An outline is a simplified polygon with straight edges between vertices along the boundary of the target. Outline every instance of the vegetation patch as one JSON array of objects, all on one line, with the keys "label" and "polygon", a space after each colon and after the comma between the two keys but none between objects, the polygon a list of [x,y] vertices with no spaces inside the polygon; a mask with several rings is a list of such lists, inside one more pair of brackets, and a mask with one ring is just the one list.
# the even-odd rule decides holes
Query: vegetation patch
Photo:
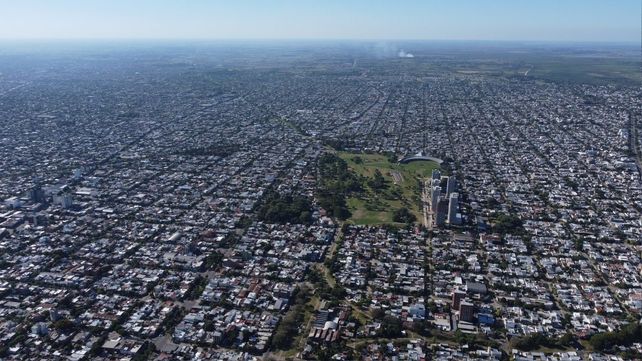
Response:
[{"label": "vegetation patch", "polygon": [[544,348],[551,349],[566,349],[570,344],[574,340],[572,334],[569,333],[565,334],[558,338],[554,338],[546,336],[540,333],[534,333],[534,334],[527,336],[515,338],[511,341],[512,346],[523,351],[532,351]]},{"label": "vegetation patch", "polygon": [[328,215],[333,216],[341,220],[348,219],[351,215],[347,205],[347,198],[354,194],[361,193],[363,189],[362,182],[354,173],[349,171],[347,163],[342,159],[331,153],[325,153],[318,159],[318,168],[320,177],[317,192],[317,198],[320,206],[328,212]]},{"label": "vegetation patch", "polygon": [[311,209],[312,205],[309,199],[301,196],[291,195],[283,195],[270,189],[265,196],[263,203],[259,208],[257,214],[259,220],[268,223],[273,223],[284,224],[288,223],[295,224],[312,224],[312,218]]},{"label": "vegetation patch", "polygon": [[514,215],[500,214],[495,220],[493,226],[493,231],[502,234],[511,234],[520,235],[524,233],[523,222],[518,216]]},{"label": "vegetation patch", "polygon": [[277,328],[272,339],[272,348],[278,350],[286,350],[293,346],[296,337],[299,333],[299,327],[303,324],[305,313],[305,306],[311,298],[310,290],[306,286],[297,288],[294,298],[294,304],[288,312],[282,319]]},{"label": "vegetation patch", "polygon": [[623,327],[620,331],[601,333],[591,336],[590,343],[595,350],[602,351],[606,351],[616,346],[629,346],[634,343],[638,342],[642,342],[642,326],[638,324],[630,324]]},{"label": "vegetation patch", "polygon": [[357,183],[351,189],[356,190],[347,194],[346,203],[350,215],[348,219],[351,223],[365,225],[388,224],[402,224],[413,223],[423,218],[421,195],[423,181],[431,176],[433,168],[438,170],[439,166],[436,162],[428,161],[418,161],[405,164],[399,164],[393,155],[343,152],[337,152],[336,156],[345,162],[348,171],[352,174],[351,179]]}]

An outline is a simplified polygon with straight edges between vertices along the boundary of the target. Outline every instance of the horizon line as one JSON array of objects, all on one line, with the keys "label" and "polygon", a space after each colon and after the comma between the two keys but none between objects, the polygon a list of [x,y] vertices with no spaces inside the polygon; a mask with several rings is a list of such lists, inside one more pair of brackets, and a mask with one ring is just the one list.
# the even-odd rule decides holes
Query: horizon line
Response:
[{"label": "horizon line", "polygon": [[541,43],[564,44],[632,44],[642,46],[642,38],[637,40],[567,40],[545,39],[456,39],[434,38],[326,38],[318,37],[296,38],[247,38],[185,37],[102,37],[71,37],[67,38],[63,37],[45,37],[41,38],[33,37],[20,38],[12,37],[0,37],[0,41],[16,42],[20,41],[35,42],[62,42],[113,41],[126,41],[139,42],[143,41],[156,42],[176,42],[180,41],[195,42],[273,42],[287,42],[308,41],[313,42],[317,41],[328,42],[484,42],[507,43]]}]

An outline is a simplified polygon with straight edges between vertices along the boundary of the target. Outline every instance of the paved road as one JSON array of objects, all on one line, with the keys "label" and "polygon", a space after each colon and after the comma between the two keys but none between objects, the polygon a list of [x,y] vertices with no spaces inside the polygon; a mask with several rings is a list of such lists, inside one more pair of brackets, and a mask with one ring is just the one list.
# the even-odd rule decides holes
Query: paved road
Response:
[{"label": "paved road", "polygon": [[430,195],[428,191],[429,187],[430,179],[424,180],[423,185],[422,194],[422,198],[424,225],[429,231],[432,230],[432,213],[430,205]]}]

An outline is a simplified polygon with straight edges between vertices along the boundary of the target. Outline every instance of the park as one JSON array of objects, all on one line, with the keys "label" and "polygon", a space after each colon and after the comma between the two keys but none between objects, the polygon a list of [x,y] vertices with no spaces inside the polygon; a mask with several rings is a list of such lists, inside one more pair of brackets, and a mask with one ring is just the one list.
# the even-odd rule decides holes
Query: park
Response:
[{"label": "park", "polygon": [[433,169],[439,169],[439,165],[436,161],[418,160],[403,164],[398,162],[395,157],[374,153],[363,153],[337,152],[337,156],[346,162],[349,170],[355,174],[362,186],[362,192],[352,192],[347,198],[347,205],[351,215],[348,219],[348,222],[361,225],[412,223],[423,218],[421,196],[423,180],[430,177]]}]

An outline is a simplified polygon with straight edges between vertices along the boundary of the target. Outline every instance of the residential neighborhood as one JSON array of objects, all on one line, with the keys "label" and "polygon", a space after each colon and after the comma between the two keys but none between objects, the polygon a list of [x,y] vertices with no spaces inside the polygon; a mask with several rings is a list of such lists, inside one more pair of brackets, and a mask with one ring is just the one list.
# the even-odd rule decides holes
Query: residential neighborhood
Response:
[{"label": "residential neighborhood", "polygon": [[42,54],[29,58],[0,54],[0,292],[0,360],[551,360],[628,360],[642,358],[642,180],[640,166],[642,107],[639,85],[567,81],[522,74],[530,66],[518,52],[470,50],[470,58],[449,56],[453,49],[416,45],[415,57],[373,57],[366,47],[324,45],[293,50],[290,45],[261,48],[169,48],[165,51],[121,49],[106,57],[103,49],[90,49],[86,59]]}]

